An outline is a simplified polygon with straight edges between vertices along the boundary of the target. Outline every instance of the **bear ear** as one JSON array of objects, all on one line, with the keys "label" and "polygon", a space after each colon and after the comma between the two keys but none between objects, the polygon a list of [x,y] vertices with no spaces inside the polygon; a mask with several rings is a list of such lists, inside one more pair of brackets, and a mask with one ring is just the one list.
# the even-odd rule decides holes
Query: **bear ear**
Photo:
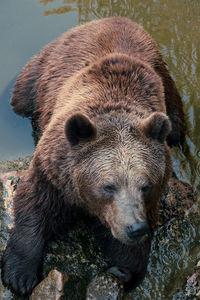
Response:
[{"label": "bear ear", "polygon": [[153,113],[147,118],[142,121],[142,129],[146,136],[147,136],[153,139],[157,140],[162,143],[164,142],[171,130],[171,123],[166,115],[167,114],[165,114],[161,112],[156,112],[154,113]]},{"label": "bear ear", "polygon": [[68,119],[65,125],[65,133],[68,140],[72,146],[78,145],[81,142],[85,142],[95,138],[96,134],[96,128],[94,124],[85,116],[81,114],[76,114],[74,115]]}]

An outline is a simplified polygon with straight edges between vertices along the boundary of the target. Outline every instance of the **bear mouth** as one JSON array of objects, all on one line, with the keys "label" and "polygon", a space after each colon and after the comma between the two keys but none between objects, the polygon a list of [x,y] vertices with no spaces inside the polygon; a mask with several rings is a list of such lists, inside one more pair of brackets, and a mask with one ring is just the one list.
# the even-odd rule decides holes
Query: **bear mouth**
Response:
[{"label": "bear mouth", "polygon": [[145,243],[150,237],[149,234],[146,233],[146,234],[141,237],[138,238],[134,240],[129,239],[124,242],[124,244],[129,245],[131,246]]},{"label": "bear mouth", "polygon": [[135,238],[131,240],[125,232],[124,233],[120,232],[120,233],[115,231],[115,229],[111,228],[111,232],[112,236],[123,244],[126,245],[132,246],[145,243],[146,241],[150,239],[150,234],[148,233],[143,234],[145,235],[139,236],[135,236]]}]

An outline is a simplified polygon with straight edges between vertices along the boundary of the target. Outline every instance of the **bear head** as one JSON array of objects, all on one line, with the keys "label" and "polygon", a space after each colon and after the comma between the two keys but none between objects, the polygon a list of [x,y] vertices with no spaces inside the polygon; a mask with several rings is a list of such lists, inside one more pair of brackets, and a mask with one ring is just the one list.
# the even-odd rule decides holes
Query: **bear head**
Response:
[{"label": "bear head", "polygon": [[159,112],[154,112],[145,118],[132,120],[130,115],[117,114],[115,112],[93,120],[86,116],[80,113],[75,114],[68,119],[65,126],[65,135],[70,145],[73,156],[73,184],[80,200],[83,206],[93,215],[97,216],[103,224],[109,227],[114,237],[125,244],[129,244],[138,242],[151,231],[155,225],[158,215],[159,200],[170,175],[171,169],[171,161],[169,151],[165,140],[171,129],[170,122],[166,114]]}]

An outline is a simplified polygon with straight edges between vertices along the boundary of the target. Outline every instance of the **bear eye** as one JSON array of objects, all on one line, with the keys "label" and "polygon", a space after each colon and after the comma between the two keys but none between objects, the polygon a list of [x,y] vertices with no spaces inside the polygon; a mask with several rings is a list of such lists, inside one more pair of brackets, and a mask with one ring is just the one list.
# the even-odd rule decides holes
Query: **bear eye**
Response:
[{"label": "bear eye", "polygon": [[149,194],[151,192],[152,188],[152,183],[151,182],[147,182],[144,184],[143,185],[141,188],[142,193],[145,195]]},{"label": "bear eye", "polygon": [[116,186],[115,188],[114,184],[105,184],[107,185],[103,185],[102,188],[105,193],[106,191],[106,193],[111,195],[115,193],[116,191]]}]

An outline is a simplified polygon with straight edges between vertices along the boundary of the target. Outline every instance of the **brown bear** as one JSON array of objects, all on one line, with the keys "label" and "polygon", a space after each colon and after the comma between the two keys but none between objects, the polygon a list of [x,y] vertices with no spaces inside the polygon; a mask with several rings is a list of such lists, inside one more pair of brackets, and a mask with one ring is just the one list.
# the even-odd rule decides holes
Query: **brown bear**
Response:
[{"label": "brown bear", "polygon": [[40,279],[42,262],[47,243],[64,228],[67,230],[81,212],[87,212],[101,223],[95,226],[96,234],[104,252],[110,258],[111,266],[109,271],[120,277],[128,284],[134,285],[143,279],[147,265],[152,233],[158,217],[159,200],[171,174],[171,160],[168,146],[177,145],[183,141],[185,129],[182,103],[174,83],[170,76],[154,41],[140,26],[125,18],[116,17],[91,22],[71,30],[48,45],[29,62],[17,80],[11,102],[16,113],[31,118],[34,124],[39,129],[40,140],[35,151],[32,162],[17,190],[14,201],[15,226],[11,233],[2,261],[2,278],[4,283],[19,295],[28,295]]}]

